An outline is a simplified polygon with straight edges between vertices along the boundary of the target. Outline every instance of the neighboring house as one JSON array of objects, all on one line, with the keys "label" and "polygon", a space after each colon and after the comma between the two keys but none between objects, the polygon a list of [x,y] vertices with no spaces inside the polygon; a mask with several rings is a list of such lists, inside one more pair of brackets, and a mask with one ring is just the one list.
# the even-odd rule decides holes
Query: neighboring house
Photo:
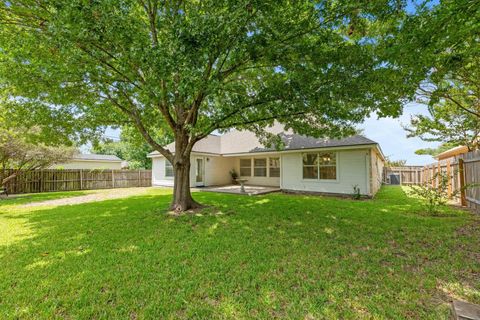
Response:
[{"label": "neighboring house", "polygon": [[[296,191],[341,194],[352,194],[355,184],[359,187],[362,195],[373,196],[379,189],[381,185],[385,159],[378,143],[360,135],[338,140],[320,139],[284,132],[277,125],[268,130],[273,133],[279,134],[286,146],[280,151],[264,147],[253,132],[235,130],[221,136],[211,135],[201,140],[194,146],[191,156],[190,186],[210,186],[231,184],[232,180],[229,172],[233,169],[238,173],[240,178],[247,179],[246,185],[275,186],[287,191]],[[173,167],[162,155],[155,151],[148,155],[152,160],[152,184],[160,186],[173,186]],[[170,151],[175,152],[173,143],[166,146]]]},{"label": "neighboring house", "polygon": [[78,154],[73,157],[71,161],[64,163],[56,164],[51,167],[53,169],[91,169],[89,170],[98,169],[122,169],[122,162],[123,160],[114,155],[87,154]]},{"label": "neighboring house", "polygon": [[452,148],[443,152],[439,154],[434,157],[437,161],[448,160],[454,161],[459,159],[461,155],[465,154],[465,153],[469,152],[469,150],[467,146],[458,146],[453,148]]}]

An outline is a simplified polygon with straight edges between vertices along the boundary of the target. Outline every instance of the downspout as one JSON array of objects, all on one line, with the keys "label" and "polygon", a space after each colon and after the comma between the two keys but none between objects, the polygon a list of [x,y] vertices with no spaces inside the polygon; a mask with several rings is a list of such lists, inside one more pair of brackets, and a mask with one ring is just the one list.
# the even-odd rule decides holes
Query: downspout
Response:
[{"label": "downspout", "polygon": [[371,182],[372,178],[371,174],[370,157],[370,150],[368,150],[366,156],[366,171],[367,175],[366,176],[366,183],[367,195],[371,196]]}]

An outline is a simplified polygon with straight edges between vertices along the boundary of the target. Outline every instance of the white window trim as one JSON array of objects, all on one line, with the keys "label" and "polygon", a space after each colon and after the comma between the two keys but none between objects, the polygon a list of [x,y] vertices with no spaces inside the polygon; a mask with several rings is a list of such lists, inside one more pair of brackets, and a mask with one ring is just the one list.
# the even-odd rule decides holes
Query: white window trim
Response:
[{"label": "white window trim", "polygon": [[164,166],[164,175],[166,179],[173,179],[174,177],[174,169],[172,164],[172,167],[173,175],[167,175],[167,164],[170,163],[165,157]]},{"label": "white window trim", "polygon": [[[330,183],[328,182],[334,183],[339,182],[339,153],[337,152],[332,152],[324,151],[326,152],[319,151],[317,152],[306,152],[302,153],[300,158],[301,164],[301,173],[302,179],[300,179],[304,182],[325,182]],[[330,153],[335,154],[336,163],[335,168],[336,166],[336,178],[334,179],[320,179],[320,164],[317,165],[318,171],[318,178],[304,178],[303,175],[303,155],[306,154],[311,154],[314,153],[318,156],[322,153]],[[322,165],[325,167],[331,166],[329,165]]]},{"label": "white window trim", "polygon": [[[239,177],[253,177],[253,158],[240,158],[239,161]],[[241,169],[244,168],[248,168],[246,167],[242,167],[241,163],[242,161],[240,160],[250,160],[250,175],[246,176],[241,174]]]},{"label": "white window trim", "polygon": [[[267,177],[276,179],[277,178],[279,179],[281,175],[281,157],[279,156],[275,156],[271,157],[268,157],[267,162]],[[272,159],[273,158],[278,159],[279,163],[278,170],[279,168],[279,176],[277,177],[271,177],[270,174],[270,159]],[[276,168],[278,167],[274,167],[272,168]]]},{"label": "white window trim", "polygon": [[[269,171],[268,173],[269,167],[269,158],[267,157],[253,157],[252,160],[252,167],[253,173],[252,177],[262,178],[266,178],[269,177]],[[255,164],[255,160],[258,159],[265,159],[265,167],[256,167]],[[259,176],[255,175],[255,169],[257,168],[265,168],[265,176]]]}]

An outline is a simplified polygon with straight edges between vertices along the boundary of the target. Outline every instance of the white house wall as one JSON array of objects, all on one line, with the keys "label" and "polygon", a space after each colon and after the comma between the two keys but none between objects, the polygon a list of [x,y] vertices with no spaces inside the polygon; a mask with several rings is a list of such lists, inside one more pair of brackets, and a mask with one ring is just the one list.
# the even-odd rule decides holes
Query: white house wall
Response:
[{"label": "white house wall", "polygon": [[[190,179],[190,184],[193,188],[196,184],[196,158],[203,158],[205,166],[205,175],[204,182],[206,186],[223,185],[231,183],[230,170],[234,168],[234,159],[217,156],[209,156],[195,155],[195,154],[191,156]],[[165,177],[165,157],[154,157],[152,160],[152,184],[160,186],[173,186],[174,178],[172,177]]]},{"label": "white house wall", "polygon": [[[371,149],[336,150],[337,156],[337,181],[303,179],[303,165],[302,152],[297,152],[260,156],[228,157],[193,154],[191,160],[190,185],[195,187],[196,157],[203,157],[205,166],[205,185],[210,186],[231,184],[231,179],[229,171],[234,168],[236,172],[240,173],[240,158],[259,158],[280,157],[281,177],[243,177],[248,180],[246,184],[253,185],[278,186],[285,190],[345,194],[353,194],[353,185],[358,185],[362,195],[372,195],[377,191],[379,186],[372,181],[371,173],[380,173],[384,163],[379,159],[377,168],[376,157],[372,157]],[[165,177],[165,157],[153,157],[152,162],[152,185],[173,186],[173,177]]]},{"label": "white house wall", "polygon": [[152,185],[157,186],[173,186],[173,177],[165,177],[165,158],[163,157],[155,157],[153,158],[152,159]]},{"label": "white house wall", "polygon": [[368,149],[359,150],[337,151],[337,180],[317,180],[303,179],[303,166],[302,153],[283,153],[281,160],[281,172],[282,180],[281,187],[286,190],[305,191],[328,193],[349,194],[353,194],[353,185],[359,185],[361,194],[366,195],[370,195],[369,186],[370,180],[368,176],[369,171],[367,167],[369,163],[368,159],[369,155]]}]

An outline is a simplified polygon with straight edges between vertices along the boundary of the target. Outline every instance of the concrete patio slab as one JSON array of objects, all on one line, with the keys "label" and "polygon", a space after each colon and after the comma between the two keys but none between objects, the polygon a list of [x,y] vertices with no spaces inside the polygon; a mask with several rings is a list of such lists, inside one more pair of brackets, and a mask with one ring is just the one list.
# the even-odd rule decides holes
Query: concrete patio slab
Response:
[{"label": "concrete patio slab", "polygon": [[480,320],[480,306],[458,300],[453,300],[453,307],[454,315],[455,319],[462,320]]},{"label": "concrete patio slab", "polygon": [[241,185],[227,185],[225,186],[213,186],[209,187],[195,188],[201,191],[211,192],[228,193],[232,194],[249,195],[251,196],[256,195],[266,194],[274,192],[277,192],[281,190],[279,187],[264,186],[260,186],[244,185],[245,192],[241,192]]}]

